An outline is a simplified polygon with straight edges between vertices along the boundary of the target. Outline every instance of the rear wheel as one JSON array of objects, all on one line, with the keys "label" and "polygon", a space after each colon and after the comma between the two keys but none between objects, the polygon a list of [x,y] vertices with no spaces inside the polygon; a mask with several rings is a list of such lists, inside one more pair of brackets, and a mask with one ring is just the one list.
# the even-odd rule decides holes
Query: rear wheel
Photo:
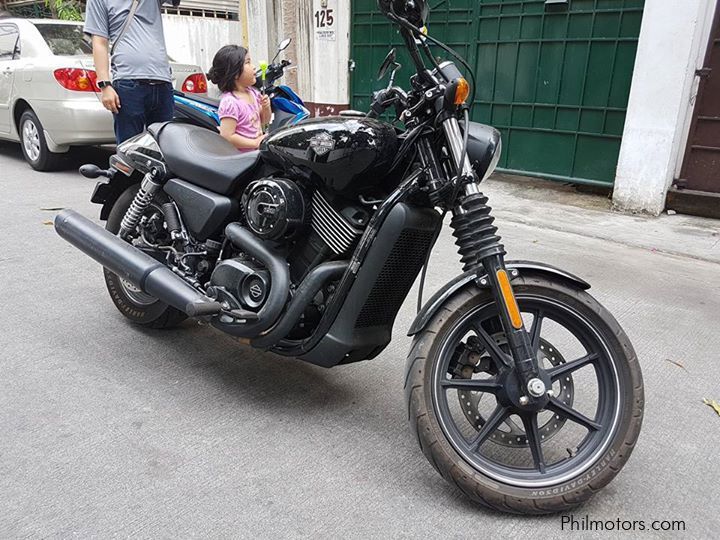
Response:
[{"label": "rear wheel", "polygon": [[[187,318],[186,314],[168,305],[149,295],[125,279],[121,278],[107,269],[103,269],[106,285],[112,299],[118,310],[135,324],[152,328],[170,328],[178,325]],[[108,217],[106,229],[114,234],[119,232],[122,220],[131,204],[139,188],[139,184],[128,188],[117,200]],[[156,241],[162,242],[164,231],[164,219],[161,209],[154,203],[148,207],[141,220],[152,221],[156,230]],[[143,240],[139,239],[134,241],[135,246],[141,248],[146,247]]]},{"label": "rear wheel", "polygon": [[526,276],[514,281],[514,290],[533,342],[547,394],[542,404],[525,406],[519,398],[525,394],[519,387],[494,300],[488,291],[472,287],[449,299],[414,341],[406,368],[406,396],[410,421],[427,458],[443,476],[472,499],[497,510],[535,514],[563,511],[582,503],[612,480],[629,458],[640,431],[644,402],[641,372],[632,345],[613,317],[590,295],[567,284],[542,277]]},{"label": "rear wheel", "polygon": [[20,117],[18,132],[20,137],[21,145],[24,157],[30,166],[39,171],[51,171],[57,168],[62,160],[62,155],[49,150],[45,136],[43,127],[34,111],[27,109]]}]

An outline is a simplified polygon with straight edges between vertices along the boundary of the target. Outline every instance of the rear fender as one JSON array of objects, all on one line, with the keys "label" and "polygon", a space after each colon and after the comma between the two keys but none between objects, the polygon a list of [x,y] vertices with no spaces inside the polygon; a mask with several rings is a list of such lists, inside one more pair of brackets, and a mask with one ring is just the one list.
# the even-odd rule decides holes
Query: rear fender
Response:
[{"label": "rear fender", "polygon": [[128,177],[117,172],[114,177],[107,182],[97,182],[91,198],[91,202],[102,205],[100,213],[100,220],[107,221],[110,212],[116,202],[124,191],[134,184],[138,184],[142,179],[142,175],[135,172],[132,176]]},{"label": "rear fender", "polygon": [[[440,307],[451,297],[466,288],[472,286],[478,276],[475,271],[471,270],[453,279],[435,294],[423,307],[414,320],[408,332],[409,337],[421,332]],[[511,271],[516,269],[520,275],[537,274],[549,276],[563,280],[575,287],[585,290],[591,288],[588,283],[570,273],[547,264],[529,261],[507,261],[506,268]]]}]

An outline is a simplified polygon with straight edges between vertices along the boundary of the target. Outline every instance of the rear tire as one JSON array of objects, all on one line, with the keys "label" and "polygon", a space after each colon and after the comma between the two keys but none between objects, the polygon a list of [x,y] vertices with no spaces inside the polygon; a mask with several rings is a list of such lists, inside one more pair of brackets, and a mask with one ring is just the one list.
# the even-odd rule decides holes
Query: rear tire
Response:
[{"label": "rear tire", "polygon": [[18,127],[22,151],[25,159],[33,169],[44,172],[56,170],[62,161],[62,154],[54,153],[49,150],[44,133],[44,129],[36,114],[30,109],[28,109],[21,115]]},{"label": "rear tire", "polygon": [[[186,314],[144,293],[129,283],[121,279],[115,274],[103,268],[107,288],[113,302],[119,311],[127,318],[135,324],[155,329],[163,329],[175,327],[181,323],[187,318]],[[115,235],[119,232],[122,220],[139,189],[139,185],[135,185],[128,188],[117,200],[108,217],[106,229]]]},{"label": "rear tire", "polygon": [[[615,398],[616,415],[603,444],[585,463],[579,462],[576,475],[572,467],[554,483],[550,474],[546,486],[541,478],[533,488],[508,474],[506,482],[491,466],[484,468],[481,460],[471,461],[452,438],[447,415],[439,404],[443,398],[436,390],[437,377],[448,377],[440,367],[443,344],[462,331],[461,324],[494,303],[489,291],[471,286],[449,298],[420,333],[416,335],[406,364],[405,379],[405,395],[411,427],[427,459],[442,476],[472,500],[498,511],[522,514],[545,514],[566,511],[586,501],[613,479],[627,461],[636,443],[642,423],[644,403],[643,383],[639,363],[627,336],[609,312],[587,293],[560,281],[529,275],[515,279],[513,286],[522,312],[524,299],[542,297],[572,310],[588,321],[608,352],[607,358],[598,359],[598,365],[611,364],[616,371],[619,384]],[[497,455],[511,455],[511,451],[495,445],[489,449]],[[496,443],[488,438],[474,450],[479,456],[483,448]],[[502,432],[496,430],[491,439],[499,438]],[[571,453],[566,463],[576,458]]]}]

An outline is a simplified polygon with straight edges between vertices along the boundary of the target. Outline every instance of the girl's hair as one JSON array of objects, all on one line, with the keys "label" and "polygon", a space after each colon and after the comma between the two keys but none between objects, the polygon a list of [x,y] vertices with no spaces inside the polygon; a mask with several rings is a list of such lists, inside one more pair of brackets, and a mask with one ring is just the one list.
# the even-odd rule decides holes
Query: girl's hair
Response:
[{"label": "girl's hair", "polygon": [[217,51],[213,59],[212,67],[207,75],[210,80],[218,86],[221,91],[226,92],[232,92],[235,88],[235,78],[244,71],[245,61],[248,51],[246,48],[236,45],[226,45]]}]

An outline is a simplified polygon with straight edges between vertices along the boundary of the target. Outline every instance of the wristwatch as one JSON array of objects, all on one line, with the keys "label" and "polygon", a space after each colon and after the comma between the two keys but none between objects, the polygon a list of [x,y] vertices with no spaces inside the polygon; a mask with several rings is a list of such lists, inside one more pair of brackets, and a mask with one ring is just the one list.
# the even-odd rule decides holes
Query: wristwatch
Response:
[{"label": "wristwatch", "polygon": [[101,89],[103,89],[107,87],[112,87],[112,82],[108,80],[104,80],[102,81],[97,81],[97,86]]}]

